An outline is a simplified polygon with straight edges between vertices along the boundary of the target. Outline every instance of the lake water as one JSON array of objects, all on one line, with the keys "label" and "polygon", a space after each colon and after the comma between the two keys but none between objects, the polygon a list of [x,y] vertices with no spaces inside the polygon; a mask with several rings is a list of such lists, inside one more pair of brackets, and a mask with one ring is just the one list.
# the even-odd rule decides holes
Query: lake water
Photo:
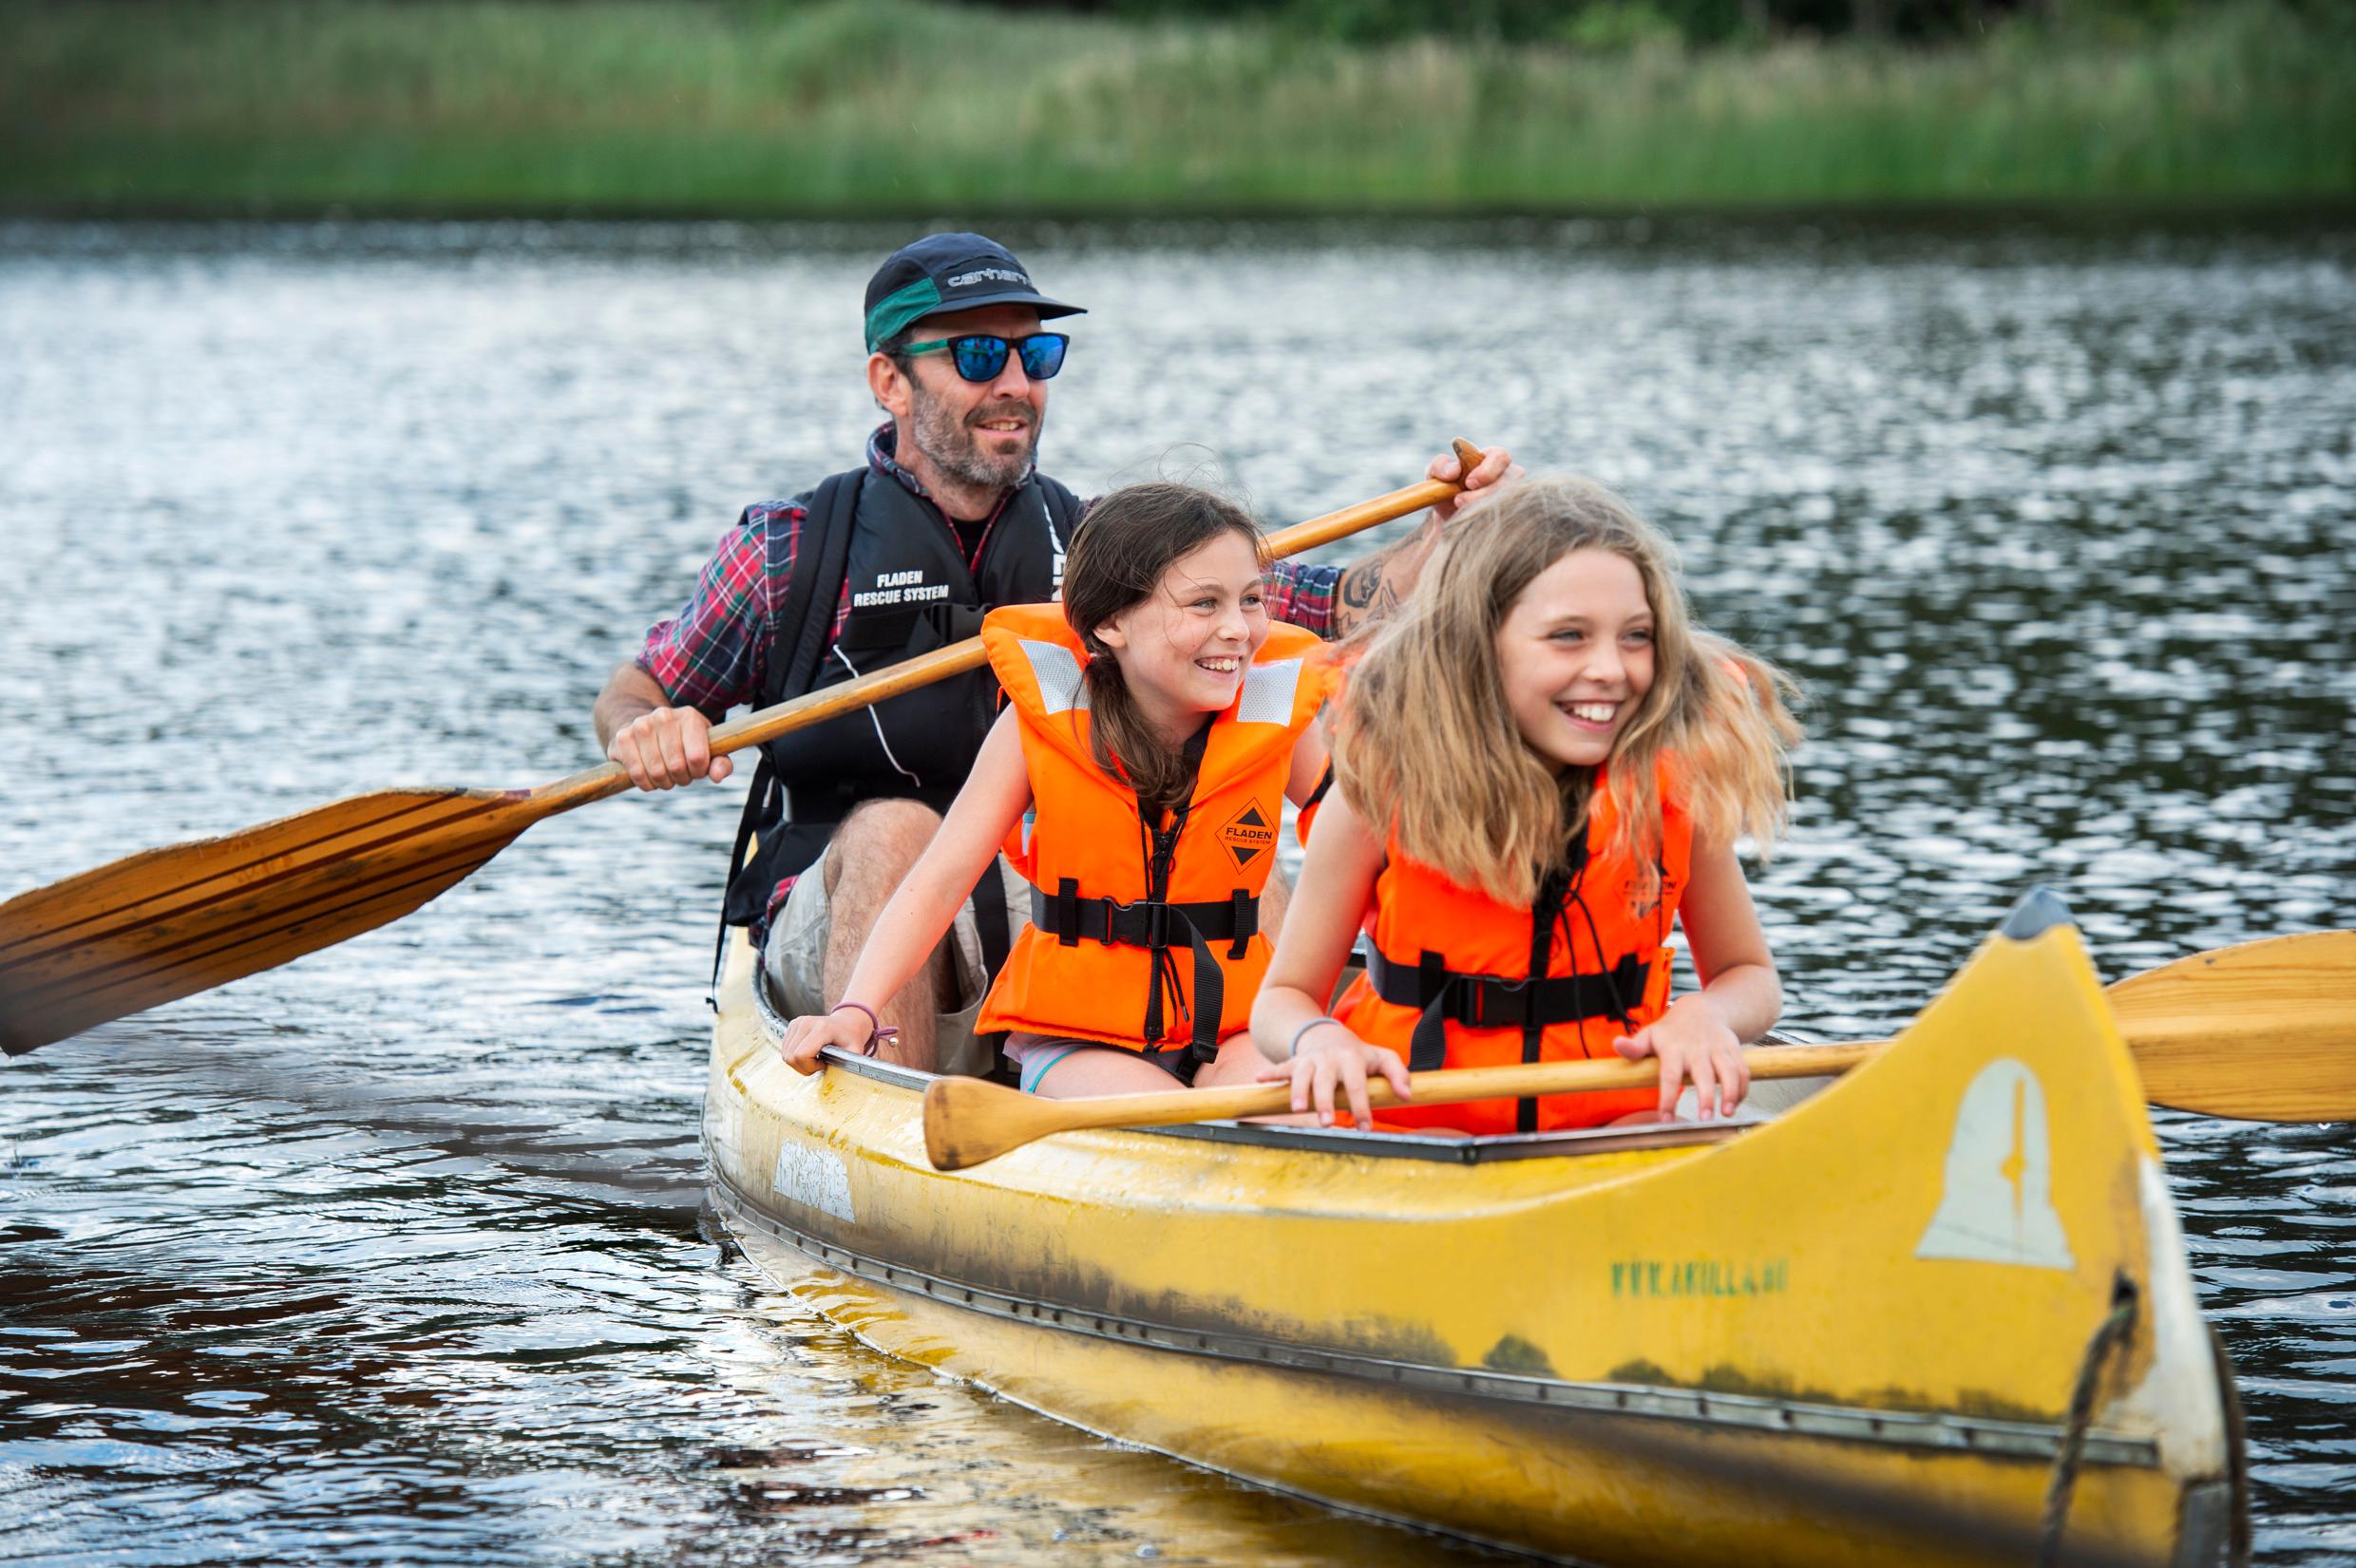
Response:
[{"label": "lake water", "polygon": [[[1455,433],[1609,482],[1682,540],[1701,616],[1795,670],[1813,694],[1793,839],[1754,881],[1800,1025],[1835,1036],[1897,1027],[2033,882],[2061,890],[2114,978],[2197,949],[2356,920],[2356,229],[1633,221],[1424,226],[1030,228],[1006,233],[1053,292],[1092,305],[1049,410],[1046,466],[1082,490],[1212,460],[1271,520],[1292,520],[1403,484]],[[1454,1562],[1480,1555],[1280,1499],[1091,1439],[866,1351],[716,1245],[697,1153],[712,909],[742,783],[559,817],[423,913],[334,951],[0,1066],[0,1561],[19,1563]],[[868,425],[856,312],[866,272],[903,234],[853,228],[471,225],[17,226],[0,242],[0,897],[143,846],[230,829],[387,783],[533,784],[592,761],[590,700],[740,509],[853,463]],[[2214,1124],[2162,1113],[2160,1131],[2205,1302],[2242,1369],[2265,1561],[2356,1562],[2356,1129]]]}]

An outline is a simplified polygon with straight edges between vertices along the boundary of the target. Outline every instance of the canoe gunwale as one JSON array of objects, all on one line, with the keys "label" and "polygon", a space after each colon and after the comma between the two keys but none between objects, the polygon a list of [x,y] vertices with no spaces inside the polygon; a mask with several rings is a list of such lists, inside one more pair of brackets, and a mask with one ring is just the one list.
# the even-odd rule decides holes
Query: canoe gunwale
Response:
[{"label": "canoe gunwale", "polygon": [[[1222,1121],[1121,1130],[1130,1134],[1462,1165],[1710,1144],[1725,1142],[1760,1124],[1757,1119],[1574,1129],[1527,1134],[1455,1137],[1391,1131],[1368,1132],[1351,1128],[1276,1125]],[[828,1046],[820,1054],[828,1070],[844,1071],[920,1095],[940,1075]],[[788,1022],[756,977],[750,987],[760,1033],[770,1046],[782,1042]],[[1761,1044],[1805,1044],[1797,1035],[1771,1030]]]},{"label": "canoe gunwale", "polygon": [[[856,1251],[794,1225],[740,1185],[714,1161],[708,1171],[713,1194],[726,1219],[781,1241],[826,1268],[876,1286],[1024,1325],[1208,1359],[1319,1372],[1373,1384],[1454,1397],[1499,1401],[1585,1415],[1606,1415],[1929,1450],[2051,1462],[2060,1454],[2065,1433],[2062,1426],[1932,1412],[1890,1410],[1649,1385],[1568,1381],[1474,1369],[1437,1366],[1300,1346],[1242,1333],[1178,1328],[965,1284]],[[2095,1429],[2084,1437],[2083,1464],[2157,1469],[2161,1460],[2156,1441]]]}]

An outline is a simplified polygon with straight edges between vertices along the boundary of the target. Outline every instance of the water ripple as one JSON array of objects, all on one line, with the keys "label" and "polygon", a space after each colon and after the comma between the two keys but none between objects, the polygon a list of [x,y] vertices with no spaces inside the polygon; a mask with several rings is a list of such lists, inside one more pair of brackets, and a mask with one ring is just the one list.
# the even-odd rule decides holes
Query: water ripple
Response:
[{"label": "water ripple", "polygon": [[[1287,520],[1396,486],[1459,431],[1614,483],[1680,538],[1703,616],[1790,666],[1811,689],[1793,840],[1755,882],[1802,1023],[1876,1035],[1905,1021],[2032,881],[2062,889],[2112,977],[2204,947],[2350,921],[2355,868],[2356,235],[2335,227],[2252,232],[1628,221],[1444,226],[1039,228],[1008,236],[1091,313],[1054,396],[1050,466],[1086,491],[1209,454],[1264,513]],[[716,1245],[697,1153],[711,905],[741,784],[559,817],[418,916],[299,964],[10,1063],[0,1110],[0,1562],[1133,1562],[1434,1563],[1478,1557],[1126,1452],[868,1353]],[[0,710],[0,896],[149,844],[225,830],[390,782],[529,784],[582,764],[591,697],[740,507],[845,464],[873,414],[856,373],[859,291],[895,235],[853,227],[470,225],[1,225],[0,667],[20,699]],[[2265,1561],[2355,1563],[2356,1146],[2347,1128],[2265,1127],[2156,1117],[2203,1299],[2245,1373]]]}]

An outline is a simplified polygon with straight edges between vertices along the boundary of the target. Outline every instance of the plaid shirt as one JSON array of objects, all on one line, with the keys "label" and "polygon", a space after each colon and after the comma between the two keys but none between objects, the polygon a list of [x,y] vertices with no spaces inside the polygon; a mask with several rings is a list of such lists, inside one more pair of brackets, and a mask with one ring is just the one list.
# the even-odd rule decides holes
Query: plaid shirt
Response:
[{"label": "plaid shirt", "polygon": [[[715,723],[732,707],[758,702],[812,491],[786,501],[750,505],[719,542],[679,614],[652,625],[636,662],[660,686],[674,705],[694,706]],[[1279,560],[1268,575],[1266,603],[1270,616],[1324,635],[1329,633],[1334,595],[1341,569]],[[896,431],[887,422],[870,436],[865,456],[872,475],[888,477],[921,498],[930,499],[925,487],[894,458]],[[833,633],[838,637],[850,608],[847,581],[836,605]],[[998,513],[993,513],[967,565],[975,569]],[[792,884],[788,878],[769,901],[772,910]],[[998,502],[1001,512],[1014,492],[1010,490]]]}]

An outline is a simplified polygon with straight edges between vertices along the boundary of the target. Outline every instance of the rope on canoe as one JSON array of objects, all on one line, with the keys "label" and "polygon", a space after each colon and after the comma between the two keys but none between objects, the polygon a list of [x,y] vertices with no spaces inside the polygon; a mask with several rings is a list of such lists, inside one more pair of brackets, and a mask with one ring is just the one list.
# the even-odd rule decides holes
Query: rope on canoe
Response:
[{"label": "rope on canoe", "polygon": [[2137,1293],[2133,1282],[2121,1275],[2115,1289],[2113,1309],[2091,1337],[2071,1396],[2064,1436],[2047,1489],[2036,1568],[2055,1568],[2102,1370],[2115,1347],[2123,1347],[2137,1313]]},{"label": "rope on canoe", "polygon": [[2252,1550],[2250,1475],[2248,1464],[2246,1425],[2232,1361],[2221,1336],[2213,1322],[2208,1328],[2226,1426],[2231,1515],[2226,1561],[2230,1568],[2250,1568]]}]

